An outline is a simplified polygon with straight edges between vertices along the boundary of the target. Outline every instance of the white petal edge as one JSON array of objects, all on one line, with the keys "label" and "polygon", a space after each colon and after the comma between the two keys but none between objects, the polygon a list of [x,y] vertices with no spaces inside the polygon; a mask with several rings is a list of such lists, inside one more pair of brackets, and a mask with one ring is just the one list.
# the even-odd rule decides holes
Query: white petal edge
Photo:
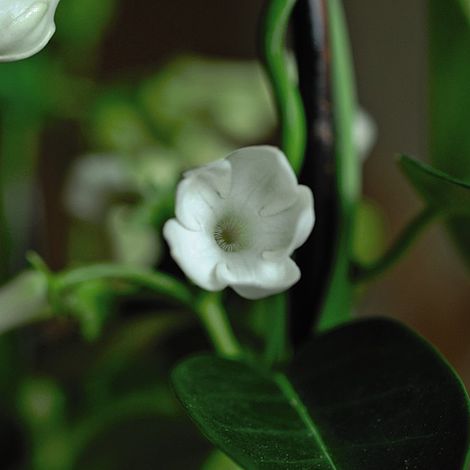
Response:
[{"label": "white petal edge", "polygon": [[286,259],[273,262],[262,260],[255,261],[256,271],[255,276],[241,276],[233,271],[226,262],[218,264],[216,270],[216,276],[219,281],[228,285],[237,293],[242,297],[251,300],[255,300],[267,297],[284,291],[288,289],[300,279],[301,275],[299,268],[291,258],[284,258]]},{"label": "white petal edge", "polygon": [[287,210],[299,210],[299,215],[293,233],[292,239],[288,246],[282,249],[273,251],[266,250],[262,253],[263,259],[270,261],[278,260],[280,258],[284,256],[290,256],[294,250],[304,244],[309,237],[313,229],[315,221],[315,217],[313,195],[309,187],[303,185],[299,185],[298,190],[298,199],[295,205],[299,207],[293,207]]},{"label": "white petal edge", "polygon": [[163,235],[170,247],[171,255],[189,279],[197,285],[209,291],[217,291],[223,289],[228,285],[215,276],[216,267],[220,260],[220,252],[214,242],[203,232],[188,230],[175,219],[170,219],[165,224],[163,228]]},{"label": "white petal edge", "polygon": [[198,169],[189,171],[184,174],[184,179],[178,184],[176,197],[175,210],[176,219],[185,227],[190,230],[201,231],[216,215],[222,199],[227,196],[230,190],[230,180],[231,168],[229,163],[224,160],[219,160],[211,164]]}]

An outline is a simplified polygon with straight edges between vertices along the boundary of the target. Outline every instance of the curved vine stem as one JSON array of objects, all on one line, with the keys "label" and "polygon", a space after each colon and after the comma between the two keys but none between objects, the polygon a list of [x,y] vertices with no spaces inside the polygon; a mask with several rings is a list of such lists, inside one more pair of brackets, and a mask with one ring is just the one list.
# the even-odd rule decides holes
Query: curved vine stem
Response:
[{"label": "curved vine stem", "polygon": [[[265,67],[271,83],[279,116],[281,129],[282,147],[294,171],[299,174],[304,161],[306,146],[306,120],[301,96],[295,79],[293,75],[292,63],[289,58],[286,48],[286,37],[290,19],[297,0],[270,0],[264,14],[261,33],[261,46]],[[267,299],[263,301],[270,310],[273,317],[273,328],[269,328],[266,332],[266,359],[270,365],[286,357],[288,347],[287,342],[287,306],[285,295],[278,295],[273,300]]]},{"label": "curved vine stem", "polygon": [[138,268],[134,268],[126,265],[110,264],[98,264],[74,269],[57,276],[54,284],[54,288],[56,292],[64,291],[84,282],[100,279],[108,278],[127,281],[140,286],[146,287],[155,292],[176,301],[184,306],[192,307],[194,297],[190,290],[182,283],[170,276],[156,271],[148,271]]},{"label": "curved vine stem", "polygon": [[353,267],[353,278],[356,283],[361,283],[371,281],[384,272],[397,262],[409,248],[420,234],[439,216],[439,212],[433,207],[427,206],[412,219],[396,241],[391,246],[377,261],[367,266],[357,266]]},{"label": "curved vine stem", "polygon": [[301,98],[295,81],[290,72],[292,68],[285,47],[287,31],[290,17],[296,0],[271,0],[266,8],[262,29],[262,38],[261,43],[266,69],[272,85],[280,118],[282,141],[282,147],[296,174],[300,171],[305,153],[306,137],[306,128],[305,117]]}]

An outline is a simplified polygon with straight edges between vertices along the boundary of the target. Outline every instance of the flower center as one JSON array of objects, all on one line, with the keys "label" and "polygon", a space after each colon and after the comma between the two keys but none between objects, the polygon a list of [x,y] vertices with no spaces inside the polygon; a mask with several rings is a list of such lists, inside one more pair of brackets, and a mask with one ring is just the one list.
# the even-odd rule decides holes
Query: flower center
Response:
[{"label": "flower center", "polygon": [[226,216],[217,223],[214,228],[213,233],[214,240],[221,249],[226,252],[237,252],[247,247],[248,243],[248,235],[247,224],[237,217],[231,216]]}]

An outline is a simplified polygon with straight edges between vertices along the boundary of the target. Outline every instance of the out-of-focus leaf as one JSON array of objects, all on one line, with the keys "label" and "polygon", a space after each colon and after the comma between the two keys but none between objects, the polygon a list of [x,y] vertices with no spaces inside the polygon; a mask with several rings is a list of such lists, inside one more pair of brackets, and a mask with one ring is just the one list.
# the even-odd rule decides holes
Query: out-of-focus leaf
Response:
[{"label": "out-of-focus leaf", "polygon": [[41,54],[27,60],[2,64],[2,72],[0,76],[0,101],[4,110],[6,104],[15,108],[16,112],[23,110],[25,117],[30,120],[34,117],[38,117],[45,114],[64,116],[76,116],[83,108],[83,104],[87,102],[90,90],[90,85],[76,78],[71,78],[66,74],[60,61],[54,60],[47,54]]},{"label": "out-of-focus leaf", "polygon": [[68,54],[72,54],[76,61],[90,59],[87,56],[93,53],[93,48],[97,46],[110,24],[117,6],[120,3],[116,0],[67,0],[61,2],[57,10],[56,17],[57,30],[56,33],[56,40],[61,43]]},{"label": "out-of-focus leaf", "polygon": [[95,340],[100,334],[105,323],[111,314],[113,301],[114,298],[113,293],[110,289],[108,282],[100,280],[95,280],[80,285],[70,293],[63,300],[66,307],[70,310],[72,315],[78,320],[83,336],[89,341]]},{"label": "out-of-focus leaf", "polygon": [[188,412],[208,438],[244,468],[257,469],[298,469],[302,468],[364,470],[411,468],[418,470],[462,469],[469,447],[469,403],[464,387],[456,375],[430,345],[406,328],[390,320],[374,319],[349,324],[322,335],[307,345],[285,372],[270,373],[253,366],[208,355],[192,357],[178,365],[172,375],[178,396]]},{"label": "out-of-focus leaf", "polygon": [[97,148],[122,153],[131,153],[137,151],[154,144],[152,136],[143,118],[132,102],[128,91],[123,89],[116,89],[107,92],[98,99],[92,111],[91,126],[92,138]]},{"label": "out-of-focus leaf", "polygon": [[91,368],[90,375],[97,378],[97,379],[106,375],[116,373],[117,370],[125,369],[137,357],[145,350],[150,348],[159,342],[164,340],[190,323],[189,318],[181,314],[181,312],[170,312],[168,313],[160,311],[158,315],[146,316],[140,315],[134,318],[126,320],[120,329],[114,332],[107,338],[99,356]]},{"label": "out-of-focus leaf", "polygon": [[58,385],[53,380],[46,378],[27,378],[20,386],[18,398],[18,406],[20,411],[30,426],[43,432],[48,428],[57,424],[64,418],[65,404],[65,397],[63,392]]},{"label": "out-of-focus leaf", "polygon": [[[121,396],[131,393],[138,387],[148,389],[161,381],[166,375],[172,361],[168,358],[165,346],[172,338],[181,337],[182,333],[188,331],[188,325],[193,324],[191,316],[178,311],[172,311],[168,312],[159,310],[148,315],[139,314],[135,316],[113,324],[114,328],[108,328],[100,342],[96,357],[87,373],[86,382],[86,389],[91,401],[97,405],[108,404],[112,397]],[[158,397],[159,406],[169,415],[178,414],[178,406],[174,395],[169,388],[164,378]]]},{"label": "out-of-focus leaf", "polygon": [[167,196],[169,192],[173,192],[181,175],[183,165],[180,154],[175,150],[160,146],[152,146],[143,150],[128,160],[132,176],[135,181],[138,191],[145,197],[153,198]]},{"label": "out-of-focus leaf", "polygon": [[470,215],[470,182],[468,182],[454,178],[424,163],[403,155],[399,159],[398,163],[402,171],[427,204],[444,213],[451,214],[466,214]]},{"label": "out-of-focus leaf", "polygon": [[[429,4],[430,36],[430,113],[431,117],[430,140],[431,161],[435,166],[452,177],[468,182],[470,181],[470,133],[468,129],[470,118],[470,95],[467,90],[470,79],[470,61],[468,60],[470,47],[470,24],[465,13],[470,11],[468,0],[454,0],[431,0]],[[448,220],[448,228],[453,239],[470,269],[470,217],[457,216]]]},{"label": "out-of-focus leaf", "polygon": [[460,0],[460,2],[464,11],[467,16],[469,21],[470,21],[470,0]]},{"label": "out-of-focus leaf", "polygon": [[0,288],[0,333],[41,319],[49,318],[50,314],[48,307],[48,281],[44,273],[35,271],[25,271],[4,286]]}]

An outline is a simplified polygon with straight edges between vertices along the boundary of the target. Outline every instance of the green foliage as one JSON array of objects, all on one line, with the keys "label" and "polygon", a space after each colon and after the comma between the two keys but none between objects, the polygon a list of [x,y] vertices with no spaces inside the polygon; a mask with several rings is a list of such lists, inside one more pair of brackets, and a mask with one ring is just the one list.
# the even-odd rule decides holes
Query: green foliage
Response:
[{"label": "green foliage", "polygon": [[117,0],[65,0],[60,3],[57,10],[56,17],[57,28],[56,35],[56,39],[67,52],[68,54],[73,56],[75,64],[79,63],[84,60],[88,60],[103,37],[106,31],[109,27],[118,3]]},{"label": "green foliage", "polygon": [[203,464],[202,470],[240,470],[240,467],[234,463],[231,459],[221,452],[216,450],[210,456],[207,461]]},{"label": "green foliage", "polygon": [[[468,57],[470,46],[470,26],[469,17],[464,15],[469,13],[469,1],[460,0],[461,5],[455,0],[431,0],[429,9],[430,31],[430,113],[431,117],[430,138],[431,159],[435,166],[449,175],[467,183],[470,181],[470,135],[468,128],[470,109],[470,96],[467,92],[470,79],[470,64]],[[448,220],[448,228],[468,267],[470,267],[470,217],[460,215]]]},{"label": "green foliage", "polygon": [[31,322],[42,320],[50,317],[50,312],[48,308],[48,281],[44,273],[36,271],[25,271],[9,282],[0,288],[0,334]]},{"label": "green foliage", "polygon": [[63,63],[46,54],[34,57],[25,61],[2,64],[2,72],[0,76],[0,100],[3,106],[7,105],[16,111],[24,113],[23,119],[31,120],[46,115],[70,116],[77,113],[82,107],[82,102],[88,93],[88,86],[78,78],[66,74]]},{"label": "green foliage", "polygon": [[306,346],[285,371],[271,373],[249,364],[208,355],[192,357],[178,365],[173,373],[173,382],[180,400],[206,436],[245,469],[299,469],[303,468],[363,470],[410,468],[421,470],[462,469],[469,445],[469,408],[467,396],[460,381],[435,350],[409,330],[390,320],[374,319],[353,323],[322,335]]},{"label": "green foliage", "polygon": [[470,21],[470,0],[460,0],[461,5],[466,15],[468,16],[468,20]]},{"label": "green foliage", "polygon": [[99,337],[106,322],[109,318],[112,311],[114,296],[108,282],[101,280],[96,280],[79,286],[71,293],[62,299],[63,304],[62,308],[69,310],[71,315],[78,321],[83,337],[90,341],[95,340]]},{"label": "green foliage", "polygon": [[470,178],[467,182],[450,176],[428,165],[413,159],[406,156],[401,156],[399,160],[399,165],[402,171],[428,205],[435,208],[435,210],[448,215],[463,214],[470,215]]}]

